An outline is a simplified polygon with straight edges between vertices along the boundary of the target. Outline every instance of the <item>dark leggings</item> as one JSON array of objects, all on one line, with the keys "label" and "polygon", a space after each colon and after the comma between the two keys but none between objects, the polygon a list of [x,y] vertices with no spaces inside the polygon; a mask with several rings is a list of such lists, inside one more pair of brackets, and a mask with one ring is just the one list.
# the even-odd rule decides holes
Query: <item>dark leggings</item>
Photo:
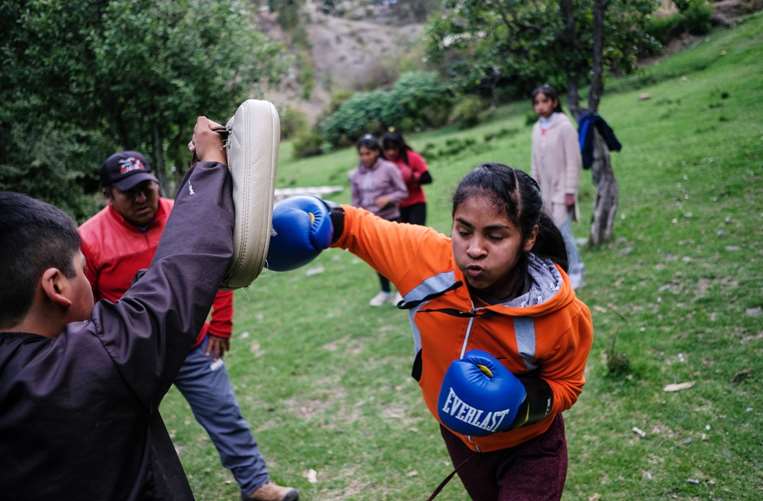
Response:
[{"label": "dark leggings", "polygon": [[419,203],[406,207],[400,207],[400,222],[414,224],[422,226],[426,224],[426,203]]},{"label": "dark leggings", "polygon": [[567,448],[562,415],[557,415],[549,429],[544,433],[515,447],[484,453],[473,452],[457,437],[441,425],[441,432],[454,466],[461,464],[465,459],[470,458],[457,472],[471,498],[476,501],[517,501],[560,500],[566,478],[567,464]]}]

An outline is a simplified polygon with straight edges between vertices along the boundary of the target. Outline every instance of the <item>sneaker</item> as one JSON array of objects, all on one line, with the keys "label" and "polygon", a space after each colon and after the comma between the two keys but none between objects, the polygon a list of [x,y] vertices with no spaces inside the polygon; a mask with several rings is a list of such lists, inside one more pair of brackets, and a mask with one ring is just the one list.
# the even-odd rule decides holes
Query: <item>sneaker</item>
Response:
[{"label": "sneaker", "polygon": [[369,301],[369,305],[376,307],[381,306],[386,303],[390,301],[394,296],[389,292],[380,291]]},{"label": "sneaker", "polygon": [[278,485],[271,481],[269,481],[258,488],[247,496],[242,494],[242,501],[298,501],[299,497],[299,493],[296,489],[289,487],[283,487]]},{"label": "sneaker", "polygon": [[267,101],[249,99],[240,105],[226,125],[227,135],[226,145],[228,164],[232,179],[233,199],[236,215],[234,229],[234,251],[232,264],[221,287],[232,289],[246,287],[258,276],[263,267],[267,253],[271,230],[271,222],[278,148],[280,140],[280,121],[275,107]]},{"label": "sneaker", "polygon": [[398,292],[396,292],[394,296],[391,300],[391,302],[393,305],[397,305],[403,299],[401,294]]}]

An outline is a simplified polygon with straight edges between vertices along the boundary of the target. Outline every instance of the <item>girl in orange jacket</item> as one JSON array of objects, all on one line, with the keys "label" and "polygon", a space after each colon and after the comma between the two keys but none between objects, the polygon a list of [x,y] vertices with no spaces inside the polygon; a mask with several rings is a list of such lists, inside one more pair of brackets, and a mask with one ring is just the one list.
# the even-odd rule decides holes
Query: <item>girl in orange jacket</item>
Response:
[{"label": "girl in orange jacket", "polygon": [[[389,222],[366,211],[345,205],[330,210],[332,233],[320,246],[332,245],[350,250],[392,281],[404,297],[397,307],[408,310],[414,345],[413,377],[419,382],[425,404],[440,423],[441,432],[456,470],[471,497],[477,500],[516,499],[560,499],[568,466],[562,412],[572,406],[583,389],[585,366],[591,346],[593,330],[589,309],[576,297],[566,272],[566,253],[560,232],[543,211],[539,186],[527,173],[499,164],[481,164],[460,182],[453,198],[451,238],[427,227]],[[472,349],[488,353],[520,380],[526,393],[516,419],[501,431],[471,437],[444,426],[437,400],[450,365]],[[317,199],[309,209],[323,212],[305,219],[304,227],[322,227],[329,212]],[[286,244],[273,256],[290,254],[290,244]],[[271,252],[282,245],[271,240]],[[283,224],[286,232],[297,226]],[[310,241],[324,241],[313,234]],[[287,209],[283,218],[292,218]]]},{"label": "girl in orange jacket", "polygon": [[474,169],[460,183],[453,198],[451,238],[426,227],[390,223],[361,210],[345,206],[333,212],[335,246],[349,249],[394,283],[404,298],[398,306],[408,310],[415,348],[413,375],[418,381],[426,404],[434,417],[439,420],[437,402],[442,380],[450,364],[468,350],[479,349],[496,356],[527,388],[526,406],[512,429],[480,437],[461,435],[441,426],[443,437],[462,481],[473,499],[560,499],[566,473],[566,447],[561,412],[572,406],[583,388],[585,365],[593,338],[590,310],[576,297],[566,273],[566,251],[559,230],[543,212],[539,185],[526,173],[498,164],[485,164]]}]

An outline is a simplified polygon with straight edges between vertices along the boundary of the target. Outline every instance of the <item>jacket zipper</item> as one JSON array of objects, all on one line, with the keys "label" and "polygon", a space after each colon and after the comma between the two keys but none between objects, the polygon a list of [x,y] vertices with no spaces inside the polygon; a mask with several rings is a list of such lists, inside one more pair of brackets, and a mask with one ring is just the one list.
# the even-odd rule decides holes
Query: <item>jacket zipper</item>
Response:
[{"label": "jacket zipper", "polygon": [[[467,327],[466,333],[459,358],[463,358],[467,346],[469,341],[474,321],[476,317],[476,310],[472,301],[471,307],[471,311],[472,315],[469,320]],[[477,452],[481,452],[479,447],[471,435],[466,435],[468,441],[472,444],[474,448]]]}]

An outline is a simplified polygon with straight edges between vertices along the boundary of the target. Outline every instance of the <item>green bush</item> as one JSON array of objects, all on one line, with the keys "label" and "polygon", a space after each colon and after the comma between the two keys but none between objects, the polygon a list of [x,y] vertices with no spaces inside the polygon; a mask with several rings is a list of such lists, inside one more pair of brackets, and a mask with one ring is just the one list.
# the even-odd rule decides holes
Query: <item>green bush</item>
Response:
[{"label": "green bush", "polygon": [[652,17],[647,26],[647,32],[664,46],[672,40],[684,33],[689,33],[693,35],[703,35],[709,32],[711,28],[711,19],[713,11],[712,7],[707,0],[684,0],[686,1],[676,3],[680,11],[670,15],[659,17]]},{"label": "green bush", "polygon": [[317,131],[313,130],[302,130],[294,137],[293,148],[293,156],[296,158],[303,158],[311,156],[321,155],[323,152],[323,139]]},{"label": "green bush", "polygon": [[436,127],[444,125],[451,108],[453,100],[453,94],[449,86],[443,83],[441,78],[435,72],[407,72],[400,77],[391,90],[392,98],[399,106],[399,116],[387,116],[387,120],[397,122],[404,117],[411,118],[417,128]]},{"label": "green bush", "polygon": [[352,91],[344,89],[340,89],[333,92],[326,110],[325,114],[329,115],[333,113],[339,109],[343,103],[347,101],[353,95]]},{"label": "green bush", "polygon": [[450,116],[450,122],[456,125],[460,128],[467,128],[475,126],[481,121],[481,117],[487,106],[483,100],[477,96],[464,96],[454,106]]},{"label": "green bush", "polygon": [[685,30],[694,35],[703,35],[709,32],[711,28],[711,19],[713,12],[712,7],[707,0],[689,0],[685,9],[681,13],[683,17],[683,26]]},{"label": "green bush", "polygon": [[683,30],[681,13],[678,12],[670,15],[651,18],[647,26],[647,32],[664,46],[680,34]]},{"label": "green bush", "polygon": [[298,110],[287,105],[280,113],[281,136],[284,140],[289,139],[294,137],[302,131],[308,128],[308,120],[306,114]]},{"label": "green bush", "polygon": [[405,130],[418,130],[430,127],[437,127],[445,124],[452,102],[452,94],[450,88],[433,72],[410,72],[402,75],[391,89],[355,93],[320,122],[320,129],[325,140],[333,146],[345,146],[351,144],[364,133],[381,133],[390,126],[401,127],[405,124]]}]

